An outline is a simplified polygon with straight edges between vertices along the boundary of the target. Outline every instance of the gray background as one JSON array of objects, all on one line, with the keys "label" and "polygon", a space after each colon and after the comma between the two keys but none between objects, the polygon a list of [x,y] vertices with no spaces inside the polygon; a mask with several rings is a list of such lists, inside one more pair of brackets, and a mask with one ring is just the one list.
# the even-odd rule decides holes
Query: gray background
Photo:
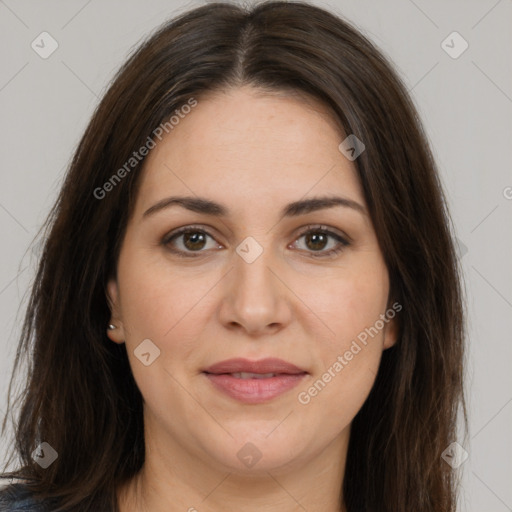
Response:
[{"label": "gray background", "polygon": [[[413,95],[437,159],[460,243],[460,255],[466,279],[469,334],[467,393],[469,397],[470,427],[469,441],[464,446],[470,456],[461,467],[463,489],[459,511],[512,512],[512,374],[509,367],[512,360],[512,234],[512,179],[510,146],[512,142],[512,78],[510,54],[512,47],[512,0],[451,1],[403,0],[333,0],[315,3],[341,14],[371,38],[392,61]],[[0,390],[0,414],[5,410],[7,386],[21,324],[25,295],[36,269],[33,251],[26,251],[53,202],[74,149],[112,75],[139,41],[166,19],[202,2],[94,0],[28,1],[0,0],[0,99],[1,115],[0,226],[2,245],[0,275]],[[60,46],[48,59],[42,59],[30,46],[43,30],[49,32]],[[440,44],[455,30],[469,43],[468,49],[457,58],[450,57]],[[0,456],[11,440],[1,439]],[[459,42],[453,41],[454,50],[461,48]]]}]

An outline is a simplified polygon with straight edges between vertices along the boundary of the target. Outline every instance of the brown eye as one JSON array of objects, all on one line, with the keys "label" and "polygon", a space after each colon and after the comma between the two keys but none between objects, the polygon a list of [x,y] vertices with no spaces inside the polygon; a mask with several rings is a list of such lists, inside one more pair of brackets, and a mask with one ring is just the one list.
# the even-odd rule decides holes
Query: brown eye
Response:
[{"label": "brown eye", "polygon": [[328,241],[328,237],[325,233],[311,232],[305,235],[305,243],[311,250],[316,251],[324,249]]},{"label": "brown eye", "polygon": [[183,244],[187,249],[192,250],[196,250],[204,248],[206,238],[204,233],[200,232],[187,232],[182,234],[183,238]]},{"label": "brown eye", "polygon": [[[319,257],[317,258],[333,256],[340,252],[350,244],[345,238],[323,227],[310,228],[309,230],[301,234],[298,240],[304,238],[305,249],[311,257]],[[331,239],[332,241],[330,250],[324,250],[329,244]]]},{"label": "brown eye", "polygon": [[199,255],[208,249],[218,247],[218,244],[211,242],[211,247],[207,247],[208,239],[214,240],[212,236],[203,230],[188,226],[166,236],[162,241],[162,245],[163,245],[172,252],[180,256],[189,256],[193,257],[197,255],[195,253]]},{"label": "brown eye", "polygon": [[[178,256],[187,257],[192,257],[199,256],[204,253],[209,249],[222,247],[215,243],[215,239],[208,233],[202,229],[196,228],[193,226],[187,226],[165,236],[161,243],[170,251]],[[322,226],[311,228],[300,235],[294,245],[298,244],[298,240],[304,239],[305,248],[303,249],[310,257],[319,258],[333,256],[340,252],[346,247],[350,245],[350,242],[340,235]],[[208,247],[208,239],[212,239],[212,245]],[[328,250],[324,250],[330,245],[332,246]]]}]

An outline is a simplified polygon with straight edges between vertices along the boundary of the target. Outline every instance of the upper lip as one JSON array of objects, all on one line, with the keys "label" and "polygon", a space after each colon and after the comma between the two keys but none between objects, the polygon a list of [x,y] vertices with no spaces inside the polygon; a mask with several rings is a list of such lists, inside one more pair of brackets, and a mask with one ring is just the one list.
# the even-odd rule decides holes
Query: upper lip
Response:
[{"label": "upper lip", "polygon": [[255,361],[251,361],[243,358],[235,358],[216,363],[204,370],[204,372],[214,374],[224,374],[244,372],[249,373],[264,374],[268,373],[283,374],[295,374],[308,373],[295,365],[281,359],[275,358],[267,358]]}]

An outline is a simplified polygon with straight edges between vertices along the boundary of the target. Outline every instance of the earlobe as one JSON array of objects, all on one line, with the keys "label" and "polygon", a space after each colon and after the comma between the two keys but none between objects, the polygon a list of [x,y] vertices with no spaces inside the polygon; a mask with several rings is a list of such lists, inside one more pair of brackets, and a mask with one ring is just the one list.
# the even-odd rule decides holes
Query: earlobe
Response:
[{"label": "earlobe", "polygon": [[390,329],[392,330],[387,330],[384,335],[384,343],[383,348],[384,350],[390,348],[396,344],[397,340],[397,338],[394,332],[394,329]]},{"label": "earlobe", "polygon": [[118,285],[115,278],[110,278],[107,283],[106,292],[106,297],[111,313],[110,323],[105,326],[108,338],[116,343],[124,343],[124,332],[122,318],[120,313]]},{"label": "earlobe", "polygon": [[397,317],[390,319],[389,318],[387,323],[384,328],[384,340],[383,349],[388,349],[395,345],[398,339],[399,323]]},{"label": "earlobe", "polygon": [[399,338],[401,321],[399,313],[402,309],[400,302],[396,301],[391,305],[391,300],[388,300],[388,306],[384,316],[385,316],[385,325],[383,331],[383,350],[390,348],[396,344]]}]

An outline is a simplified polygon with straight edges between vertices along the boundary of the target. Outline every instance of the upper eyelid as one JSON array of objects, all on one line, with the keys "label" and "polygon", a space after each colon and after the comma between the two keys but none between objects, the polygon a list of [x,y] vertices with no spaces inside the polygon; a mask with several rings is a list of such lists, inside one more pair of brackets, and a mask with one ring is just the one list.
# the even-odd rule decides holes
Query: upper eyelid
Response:
[{"label": "upper eyelid", "polygon": [[348,242],[352,242],[351,237],[344,232],[336,228],[335,228],[321,224],[309,224],[303,229],[301,229],[297,236],[302,236],[310,231],[323,231],[329,234],[333,234],[338,236],[344,239]]}]

